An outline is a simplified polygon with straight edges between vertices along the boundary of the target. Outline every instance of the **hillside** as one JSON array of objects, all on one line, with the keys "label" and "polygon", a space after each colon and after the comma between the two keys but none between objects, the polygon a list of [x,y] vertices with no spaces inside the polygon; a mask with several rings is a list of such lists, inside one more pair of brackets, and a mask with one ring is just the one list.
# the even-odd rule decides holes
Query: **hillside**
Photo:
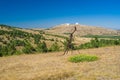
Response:
[{"label": "hillside", "polygon": [[[62,25],[48,29],[27,29],[21,28],[5,25],[0,25],[0,54],[1,58],[3,56],[17,55],[22,54],[27,54],[42,53],[58,51],[62,51],[65,50],[67,44],[66,43],[66,39],[70,38],[69,37],[69,33],[74,29],[72,28],[76,25],[64,25],[66,24]],[[72,47],[73,45],[72,49],[81,49],[88,48],[93,48],[95,47],[95,43],[98,47],[106,46],[108,43],[109,41],[109,46],[115,45],[119,45],[120,43],[119,38],[120,40],[120,37],[118,33],[118,31],[107,29],[97,27],[93,27],[77,25],[77,30],[73,36]],[[100,42],[96,44],[97,38],[96,41],[92,39],[96,36],[100,38],[106,38],[117,39],[115,40],[110,40],[112,41],[106,40],[97,40]],[[84,38],[83,35],[87,35],[89,36],[84,36]],[[103,45],[98,45],[98,44],[102,44]],[[91,39],[93,40],[91,43]],[[80,37],[81,35],[82,37]],[[95,30],[97,31],[94,31]],[[98,36],[99,35],[101,36]],[[109,36],[106,36],[107,35]]]},{"label": "hillside", "polygon": [[90,26],[83,25],[77,24],[79,25],[71,24],[60,24],[62,25],[58,25],[49,29],[50,30],[45,30],[50,33],[61,34],[67,34],[71,32],[74,28],[72,27],[76,26],[77,28],[77,32],[76,30],[75,35],[79,36],[88,35],[120,35],[120,33],[117,32],[119,31],[110,29],[100,27]]},{"label": "hillside", "polygon": [[55,47],[56,49],[58,47],[59,50],[61,49],[59,47],[64,45],[61,42],[61,40],[65,40],[64,37],[60,36],[51,36],[51,35],[46,33],[42,30],[41,30],[25,29],[11,26],[5,25],[0,25],[0,56],[7,56],[17,54],[17,55],[20,54],[30,54],[38,52],[40,53],[54,51],[57,51],[54,49],[53,50],[54,46],[57,46],[57,47]]},{"label": "hillside", "polygon": [[23,55],[17,56],[1,57],[0,60],[0,80],[120,80],[120,46],[116,46],[112,47],[108,47],[100,48],[93,49],[79,50],[80,53],[86,54],[97,55],[100,59],[96,61],[92,62],[88,62],[72,63],[68,61],[68,58],[73,55],[78,54],[78,51],[73,51],[71,55],[71,52],[68,52],[70,53],[64,56],[59,56],[64,53],[62,52],[58,52],[46,54],[39,54]]},{"label": "hillside", "polygon": [[[114,34],[112,33],[117,31],[113,30],[108,31],[110,32],[111,36],[107,36],[102,34],[98,36],[94,35],[81,37],[77,36],[78,31],[77,31],[75,35],[74,40],[72,43],[72,50],[68,51],[68,54],[64,55],[63,56],[64,51],[62,50],[66,49],[66,44],[65,39],[69,37],[68,33],[65,33],[60,32],[59,30],[63,31],[61,30],[65,27],[56,27],[48,29],[39,29],[41,30],[35,29],[26,29],[5,25],[0,25],[0,80],[120,80],[120,49],[120,36],[116,36],[119,34]],[[68,60],[71,56],[75,55],[78,54],[84,54],[95,55],[99,58],[97,61],[89,62],[85,62],[73,63]],[[69,33],[70,29],[72,30],[73,27],[74,26],[70,25],[72,27],[67,29]],[[79,31],[79,26],[77,26],[77,28]],[[102,30],[100,27],[101,31],[102,31],[103,27]]]}]

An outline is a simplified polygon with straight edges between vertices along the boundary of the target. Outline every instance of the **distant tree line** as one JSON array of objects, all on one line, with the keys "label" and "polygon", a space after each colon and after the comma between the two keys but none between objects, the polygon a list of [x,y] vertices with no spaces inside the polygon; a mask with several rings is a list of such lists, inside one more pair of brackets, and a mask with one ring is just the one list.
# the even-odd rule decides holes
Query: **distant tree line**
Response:
[{"label": "distant tree line", "polygon": [[90,42],[83,44],[82,44],[78,47],[76,48],[81,49],[95,48],[103,47],[107,46],[120,45],[120,39],[98,39],[96,36],[95,38],[90,41]]},{"label": "distant tree line", "polygon": [[116,35],[86,35],[82,37],[92,38],[96,38],[94,37],[101,38],[105,38],[116,39],[120,39],[120,36]]}]

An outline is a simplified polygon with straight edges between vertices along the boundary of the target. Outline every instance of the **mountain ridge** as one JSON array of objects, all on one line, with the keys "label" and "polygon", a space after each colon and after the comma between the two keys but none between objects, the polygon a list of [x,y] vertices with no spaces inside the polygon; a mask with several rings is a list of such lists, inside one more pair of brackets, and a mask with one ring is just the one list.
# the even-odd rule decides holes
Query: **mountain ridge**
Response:
[{"label": "mountain ridge", "polygon": [[48,29],[50,30],[46,30],[47,32],[59,34],[71,33],[72,32],[74,28],[72,27],[76,26],[77,30],[75,34],[76,35],[82,36],[85,35],[120,35],[120,32],[119,34],[118,30],[115,30],[102,27],[90,26],[78,24],[77,25],[75,24],[71,24],[65,23],[67,24],[63,24],[57,25],[51,28]]}]

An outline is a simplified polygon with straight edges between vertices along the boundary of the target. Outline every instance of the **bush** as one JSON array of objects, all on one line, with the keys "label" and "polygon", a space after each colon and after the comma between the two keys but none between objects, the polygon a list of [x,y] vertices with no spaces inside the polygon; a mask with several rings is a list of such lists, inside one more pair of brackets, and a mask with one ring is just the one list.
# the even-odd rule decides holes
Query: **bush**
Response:
[{"label": "bush", "polygon": [[109,46],[116,45],[120,45],[120,39],[113,39],[109,40],[105,39],[98,39],[97,36],[94,40],[93,38],[90,42],[83,44],[81,44],[78,48],[78,49],[82,49],[95,48]]},{"label": "bush", "polygon": [[0,46],[0,54],[1,58],[3,56],[8,56],[12,55],[16,52],[16,48],[15,48],[14,44],[10,44],[5,46]]},{"label": "bush", "polygon": [[43,43],[39,43],[37,46],[36,50],[39,52],[47,52],[48,50],[45,42],[41,42]]},{"label": "bush", "polygon": [[30,46],[26,46],[21,50],[26,54],[28,54],[33,53],[34,49],[34,48]]},{"label": "bush", "polygon": [[[61,40],[61,42],[63,45],[65,51],[68,47],[68,43],[69,41],[67,37],[66,39],[63,43]],[[72,50],[76,50],[76,48],[72,42],[70,45],[70,49]]]},{"label": "bush", "polygon": [[2,57],[3,56],[2,51],[2,46],[0,44],[0,57]]},{"label": "bush", "polygon": [[88,61],[86,62],[94,61],[98,60],[98,57],[94,55],[90,55],[82,54],[78,54],[80,55],[76,55],[69,58],[70,63],[71,62],[75,62],[75,63],[79,62],[83,62]]},{"label": "bush", "polygon": [[13,55],[16,51],[15,45],[12,43],[6,46],[7,48],[7,55]]},{"label": "bush", "polygon": [[32,51],[35,51],[34,47],[30,44],[31,43],[26,40],[25,41],[25,45],[23,49],[22,50],[24,53],[29,54],[34,52]]},{"label": "bush", "polygon": [[22,51],[18,50],[14,53],[14,55],[18,55],[22,54]]},{"label": "bush", "polygon": [[116,39],[120,39],[120,36],[114,35],[92,35],[88,34],[90,35],[86,35],[82,37],[91,38],[95,38],[93,37],[101,38],[105,38]]},{"label": "bush", "polygon": [[7,44],[14,44],[16,46],[25,46],[25,42],[21,40],[15,40],[13,39],[9,41],[11,42]]},{"label": "bush", "polygon": [[4,56],[3,55],[1,51],[0,52],[0,57]]},{"label": "bush", "polygon": [[50,51],[60,51],[60,47],[57,42],[56,42],[52,44],[49,50]]},{"label": "bush", "polygon": [[37,44],[38,44],[41,38],[41,35],[35,34],[34,37],[34,43]]},{"label": "bush", "polygon": [[6,46],[1,46],[1,48],[0,52],[1,56],[6,56],[8,54],[8,50]]}]

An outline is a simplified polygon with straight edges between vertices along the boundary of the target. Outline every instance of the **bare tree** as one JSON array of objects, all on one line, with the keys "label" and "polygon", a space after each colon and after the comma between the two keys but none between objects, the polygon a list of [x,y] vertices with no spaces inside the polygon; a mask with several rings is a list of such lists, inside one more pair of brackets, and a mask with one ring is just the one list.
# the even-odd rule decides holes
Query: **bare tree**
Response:
[{"label": "bare tree", "polygon": [[71,34],[70,32],[70,34],[69,38],[68,38],[66,46],[66,50],[65,50],[63,55],[67,54],[70,49],[72,49],[72,47],[73,35],[74,33],[77,29],[75,25],[74,30]]}]

